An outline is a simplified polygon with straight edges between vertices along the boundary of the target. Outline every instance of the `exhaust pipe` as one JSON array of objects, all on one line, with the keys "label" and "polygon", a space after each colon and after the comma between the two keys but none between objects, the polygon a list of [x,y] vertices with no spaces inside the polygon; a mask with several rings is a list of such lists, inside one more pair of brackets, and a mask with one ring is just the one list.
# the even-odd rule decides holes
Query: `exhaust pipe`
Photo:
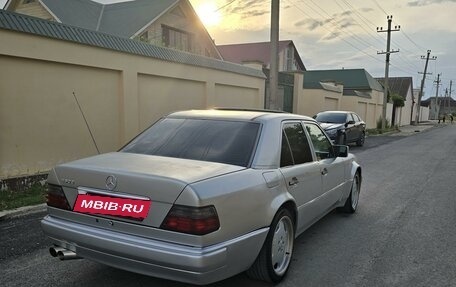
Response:
[{"label": "exhaust pipe", "polygon": [[80,259],[83,257],[80,257],[74,252],[70,250],[66,249],[62,247],[54,246],[56,247],[51,247],[50,246],[49,251],[52,257],[57,257],[61,260],[65,260]]},{"label": "exhaust pipe", "polygon": [[49,248],[49,251],[52,257],[56,257],[58,256],[58,252],[66,250],[66,249],[61,247],[55,246]]},{"label": "exhaust pipe", "polygon": [[80,259],[83,257],[79,257],[75,252],[68,250],[62,250],[64,251],[59,251],[57,254],[60,260],[69,260],[76,259]]}]

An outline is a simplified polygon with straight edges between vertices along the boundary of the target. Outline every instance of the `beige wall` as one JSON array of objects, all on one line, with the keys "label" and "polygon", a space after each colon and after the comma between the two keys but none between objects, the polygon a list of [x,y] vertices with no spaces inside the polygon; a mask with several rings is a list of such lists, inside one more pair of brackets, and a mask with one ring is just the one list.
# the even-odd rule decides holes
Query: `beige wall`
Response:
[{"label": "beige wall", "polygon": [[[367,128],[376,128],[376,124],[377,120],[381,117],[382,111],[383,93],[378,91],[373,90],[371,93],[371,98],[360,97],[356,96],[343,96],[341,103],[341,110],[353,111],[360,115],[363,120],[365,121]],[[387,117],[391,114],[387,112]]]},{"label": "beige wall", "polygon": [[312,116],[319,112],[327,110],[326,105],[333,104],[337,103],[337,106],[340,102],[341,94],[341,90],[337,92],[319,89],[303,89],[303,73],[295,73],[294,82],[293,107],[293,112],[299,114],[303,115]]},{"label": "beige wall", "polygon": [[263,99],[258,97],[256,89],[251,89],[241,88],[237,86],[231,85],[219,84],[215,84],[215,90],[214,107],[223,107],[246,108],[261,108],[264,104]]},{"label": "beige wall", "polygon": [[222,106],[263,108],[265,79],[217,70],[181,64],[58,40],[4,30],[0,30],[0,98],[0,179],[45,172],[58,163],[96,154],[96,150],[84,121],[73,96],[73,91],[78,99],[101,152],[107,152],[116,150],[145,128],[164,115],[176,110]]},{"label": "beige wall", "polygon": [[138,96],[140,129],[144,129],[157,120],[156,114],[162,115],[175,111],[187,109],[203,109],[206,107],[205,86],[205,82],[192,81],[183,79],[175,79],[167,77],[140,74],[138,77]]},{"label": "beige wall", "polygon": [[331,88],[333,90],[317,89],[303,89],[303,75],[300,73],[295,73],[295,86],[293,111],[298,114],[312,116],[319,112],[327,110],[342,110],[353,111],[360,115],[365,122],[366,122],[367,128],[375,128],[377,119],[381,117],[382,111],[383,93],[378,91],[371,91],[371,98],[367,98],[355,96],[343,96],[343,85],[338,85]]},{"label": "beige wall", "polygon": [[[413,112],[412,110],[413,106],[413,101],[412,94],[413,92],[412,87],[409,87],[406,98],[404,102],[404,107],[396,108],[398,109],[396,113],[400,117],[395,121],[397,122],[399,126],[408,125],[412,124],[411,123],[411,116]],[[413,117],[412,121],[416,120]]]}]

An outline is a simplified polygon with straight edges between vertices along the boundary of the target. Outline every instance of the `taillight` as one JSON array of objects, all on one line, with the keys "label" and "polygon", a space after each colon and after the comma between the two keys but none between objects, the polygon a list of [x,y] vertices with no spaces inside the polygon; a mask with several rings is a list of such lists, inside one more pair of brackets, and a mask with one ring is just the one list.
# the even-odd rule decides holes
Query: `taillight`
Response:
[{"label": "taillight", "polygon": [[162,224],[160,228],[172,231],[196,235],[204,235],[210,233],[219,229],[220,225],[216,210],[214,206],[198,207],[183,206],[179,205],[174,205],[169,212]]},{"label": "taillight", "polygon": [[50,206],[62,209],[71,210],[71,209],[68,202],[66,198],[63,190],[61,186],[50,184],[48,184],[47,187],[46,201],[48,206]]}]

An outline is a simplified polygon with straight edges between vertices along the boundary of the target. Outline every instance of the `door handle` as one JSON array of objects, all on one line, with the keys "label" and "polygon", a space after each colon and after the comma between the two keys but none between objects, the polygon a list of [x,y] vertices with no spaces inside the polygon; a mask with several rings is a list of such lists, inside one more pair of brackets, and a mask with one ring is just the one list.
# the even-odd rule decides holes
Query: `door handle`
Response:
[{"label": "door handle", "polygon": [[322,175],[324,175],[328,174],[328,172],[327,168],[323,168],[321,172]]},{"label": "door handle", "polygon": [[294,186],[298,184],[299,183],[299,179],[298,181],[297,177],[293,177],[289,183],[288,182],[289,186]]}]

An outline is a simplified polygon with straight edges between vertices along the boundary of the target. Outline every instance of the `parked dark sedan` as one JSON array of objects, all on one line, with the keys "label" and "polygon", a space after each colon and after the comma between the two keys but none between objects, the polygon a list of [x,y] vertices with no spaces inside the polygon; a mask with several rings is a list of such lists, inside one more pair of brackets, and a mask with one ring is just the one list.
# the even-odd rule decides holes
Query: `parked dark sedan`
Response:
[{"label": "parked dark sedan", "polygon": [[335,143],[346,144],[354,142],[359,146],[363,146],[365,139],[365,128],[366,124],[356,113],[348,111],[323,111],[314,116],[314,117],[327,134]]}]

